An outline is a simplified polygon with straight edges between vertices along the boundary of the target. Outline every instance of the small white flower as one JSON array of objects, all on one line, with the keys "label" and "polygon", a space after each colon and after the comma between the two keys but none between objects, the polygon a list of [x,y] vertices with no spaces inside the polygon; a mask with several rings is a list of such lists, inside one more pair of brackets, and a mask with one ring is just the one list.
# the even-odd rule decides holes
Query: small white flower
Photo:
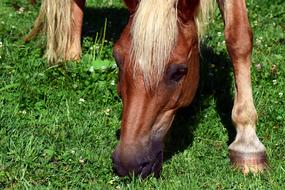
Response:
[{"label": "small white flower", "polygon": [[75,154],[75,151],[73,150],[71,150],[71,154]]},{"label": "small white flower", "polygon": [[263,39],[263,37],[261,36],[257,38],[256,41],[257,44],[261,44]]},{"label": "small white flower", "polygon": [[92,47],[91,46],[92,49],[99,50],[100,48],[100,46],[96,44]]},{"label": "small white flower", "polygon": [[222,34],[223,33],[219,32],[216,34],[220,37]]},{"label": "small white flower", "polygon": [[115,62],[112,66],[112,68],[117,68],[117,64],[116,66]]},{"label": "small white flower", "polygon": [[17,13],[22,14],[24,11],[24,7],[23,7],[19,8],[19,10],[17,12]]},{"label": "small white flower", "polygon": [[262,65],[259,63],[260,64],[256,64],[255,66],[258,71],[260,71],[262,69]]},{"label": "small white flower", "polygon": [[104,110],[104,112],[107,116],[111,114],[110,113],[111,109],[107,108],[108,109]]},{"label": "small white flower", "polygon": [[111,85],[115,85],[115,81],[113,79],[111,82]]},{"label": "small white flower", "polygon": [[19,111],[19,113],[25,115],[27,113],[26,110],[21,110],[23,111]]},{"label": "small white flower", "polygon": [[261,44],[263,42],[259,39],[256,39],[256,44]]},{"label": "small white flower", "polygon": [[94,68],[95,67],[91,66],[88,71],[92,73],[94,72]]},{"label": "small white flower", "polygon": [[277,80],[275,79],[272,81],[274,86],[275,85],[277,84]]},{"label": "small white flower", "polygon": [[82,98],[79,99],[79,104],[81,104],[85,102],[86,101]]},{"label": "small white flower", "polygon": [[83,164],[85,161],[82,157],[83,156],[80,156],[79,163]]},{"label": "small white flower", "polygon": [[279,95],[280,98],[283,97],[283,92],[280,92]]}]

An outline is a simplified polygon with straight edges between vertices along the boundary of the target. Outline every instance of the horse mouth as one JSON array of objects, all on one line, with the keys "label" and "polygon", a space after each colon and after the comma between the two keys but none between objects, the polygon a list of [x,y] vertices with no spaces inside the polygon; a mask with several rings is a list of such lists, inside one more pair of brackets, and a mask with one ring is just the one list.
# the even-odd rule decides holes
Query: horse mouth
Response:
[{"label": "horse mouth", "polygon": [[162,168],[163,156],[163,152],[161,151],[159,152],[158,152],[155,159],[154,160],[154,161],[147,163],[142,165],[142,169],[140,175],[142,179],[144,179],[149,175],[153,173],[154,175],[154,177],[159,178],[161,173]]},{"label": "horse mouth", "polygon": [[139,165],[138,167],[126,166],[122,166],[121,164],[117,163],[114,162],[114,158],[113,161],[113,170],[118,176],[122,177],[135,175],[140,177],[143,179],[147,178],[147,177],[153,173],[154,175],[154,177],[159,178],[162,170],[163,156],[163,151],[159,151],[156,155],[155,158],[149,161],[146,161],[140,164]]}]

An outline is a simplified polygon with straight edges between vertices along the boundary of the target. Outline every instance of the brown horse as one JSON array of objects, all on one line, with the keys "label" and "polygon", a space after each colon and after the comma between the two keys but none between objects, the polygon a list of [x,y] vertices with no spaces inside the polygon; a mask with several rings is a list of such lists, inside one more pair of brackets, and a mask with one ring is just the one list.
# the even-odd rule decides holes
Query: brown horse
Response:
[{"label": "brown horse", "polygon": [[[113,154],[112,159],[116,173],[121,176],[125,176],[131,173],[145,177],[152,173],[158,177],[162,168],[163,154],[163,140],[172,123],[177,109],[191,103],[198,87],[199,75],[199,38],[202,31],[202,26],[208,16],[213,2],[209,0],[124,0],[131,15],[129,20],[119,39],[114,46],[114,56],[119,68],[118,92],[122,99],[123,105],[123,114],[121,128],[120,141]],[[234,166],[241,169],[246,175],[249,171],[256,173],[266,169],[266,157],[265,148],[256,135],[257,114],[253,103],[250,73],[250,64],[252,48],[252,33],[247,16],[245,0],[216,0],[222,14],[225,26],[225,39],[228,51],[234,67],[236,90],[234,105],[232,112],[232,120],[236,128],[237,134],[235,140],[229,147],[231,161]],[[85,0],[44,0],[41,11],[36,23],[33,34],[37,31],[39,26],[43,25],[45,17],[47,21],[48,43],[47,57],[51,63],[66,59],[80,59],[80,40]]]}]

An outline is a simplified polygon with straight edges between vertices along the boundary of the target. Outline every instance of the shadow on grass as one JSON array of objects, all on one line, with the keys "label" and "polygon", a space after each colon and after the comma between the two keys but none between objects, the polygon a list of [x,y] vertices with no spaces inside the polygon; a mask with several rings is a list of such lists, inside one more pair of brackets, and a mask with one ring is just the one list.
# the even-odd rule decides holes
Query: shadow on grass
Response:
[{"label": "shadow on grass", "polygon": [[105,22],[106,19],[107,21],[106,36],[106,40],[114,42],[118,39],[124,27],[127,23],[129,15],[127,9],[119,8],[94,8],[86,7],[84,11],[83,32],[83,37],[88,37],[95,38],[98,33],[100,37],[103,36],[103,30]]},{"label": "shadow on grass", "polygon": [[214,97],[216,104],[216,109],[221,119],[222,123],[227,130],[229,138],[228,143],[229,144],[234,140],[236,132],[231,120],[231,111],[233,106],[232,87],[232,79],[231,75],[232,69],[232,65],[227,55],[228,54],[217,54],[210,48],[203,44],[201,48],[200,69],[200,77],[199,88],[194,100],[190,106],[180,109],[177,113],[171,129],[166,140],[166,143],[164,159],[168,160],[174,155],[184,150],[192,145],[194,138],[193,134],[202,118],[201,112],[211,105],[209,104],[210,97]]},{"label": "shadow on grass", "polygon": [[[217,54],[210,48],[205,45],[202,45],[201,50],[201,58],[200,81],[199,88],[195,98],[191,105],[188,107],[180,109],[177,113],[171,129],[166,140],[165,155],[164,157],[166,161],[174,155],[184,150],[192,145],[194,138],[193,134],[199,123],[202,116],[201,114],[203,110],[210,106],[209,101],[212,96],[215,98],[217,111],[225,128],[227,129],[229,138],[228,145],[234,140],[235,134],[235,130],[232,124],[231,117],[231,112],[233,104],[232,90],[232,78],[230,73],[232,72],[232,65],[227,55],[228,54]],[[107,27],[106,40],[114,42],[118,39],[122,31],[128,20],[129,13],[126,9],[106,8],[86,8],[85,13],[83,31],[83,36],[87,37],[95,38],[97,34],[101,35],[104,27],[105,19],[107,19]],[[119,129],[116,135],[119,139]]]}]

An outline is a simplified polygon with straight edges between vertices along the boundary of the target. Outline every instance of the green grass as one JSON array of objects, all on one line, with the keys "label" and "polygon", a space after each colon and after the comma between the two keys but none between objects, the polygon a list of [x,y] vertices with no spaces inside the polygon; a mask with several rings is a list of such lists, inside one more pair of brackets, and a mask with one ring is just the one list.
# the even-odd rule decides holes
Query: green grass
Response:
[{"label": "green grass", "polygon": [[[233,88],[232,69],[226,53],[223,35],[223,24],[218,13],[210,26],[202,53],[202,77],[200,89],[194,105],[179,112],[167,143],[166,156],[161,179],[149,178],[143,181],[137,178],[118,178],[112,171],[111,154],[118,141],[117,134],[120,127],[121,103],[116,91],[117,70],[114,66],[111,47],[127,20],[127,12],[119,0],[108,1],[102,0],[96,5],[94,0],[89,0],[85,18],[83,46],[83,57],[80,63],[68,63],[64,66],[49,68],[43,56],[44,52],[44,39],[39,37],[25,45],[22,40],[23,36],[28,33],[37,14],[39,6],[33,7],[24,0],[0,0],[0,189],[147,189],[285,189],[285,76],[285,14],[284,10],[285,4],[283,0],[270,1],[264,0],[248,1],[248,10],[254,33],[254,50],[252,60],[252,74],[254,98],[259,117],[257,128],[258,135],[266,147],[270,165],[269,171],[257,176],[249,175],[245,176],[231,168],[228,157],[228,134],[231,130],[230,115]],[[105,18],[107,18],[106,36],[103,40]],[[23,12],[19,11],[20,6],[24,8]]]}]

